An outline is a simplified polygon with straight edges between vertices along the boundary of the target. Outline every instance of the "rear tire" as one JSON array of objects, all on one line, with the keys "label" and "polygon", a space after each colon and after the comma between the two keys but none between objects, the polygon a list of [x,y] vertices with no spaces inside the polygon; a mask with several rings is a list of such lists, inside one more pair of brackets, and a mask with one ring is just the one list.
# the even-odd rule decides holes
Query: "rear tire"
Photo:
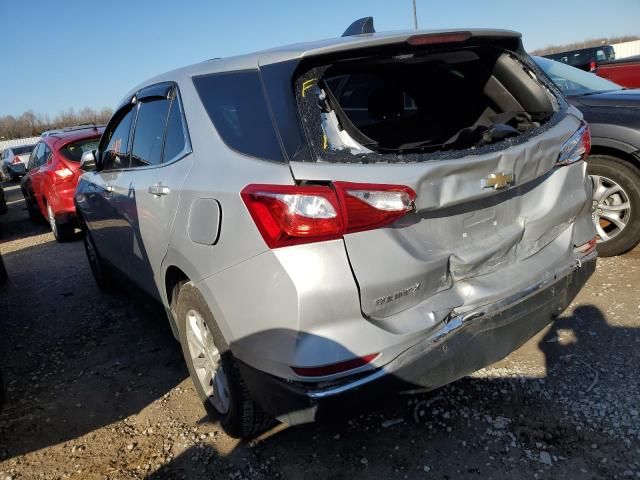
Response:
[{"label": "rear tire", "polygon": [[[191,283],[185,283],[179,291],[177,301],[177,326],[184,357],[196,390],[207,411],[219,419],[222,427],[231,437],[248,439],[256,436],[271,426],[275,421],[262,410],[252,399],[245,385],[235,360],[215,321],[214,317],[198,289]],[[194,350],[194,343],[203,346],[210,342],[217,362],[214,361],[211,375],[207,375],[207,359],[211,357],[209,349],[203,347],[200,354]],[[202,331],[207,333],[198,337],[193,325],[199,322]],[[194,364],[198,360],[202,361],[197,370]]]},{"label": "rear tire", "polygon": [[1,285],[7,282],[8,278],[8,275],[2,258],[0,255],[0,285]]},{"label": "rear tire", "polygon": [[68,223],[61,223],[56,219],[53,211],[50,205],[47,202],[47,207],[48,221],[55,238],[58,242],[67,242],[73,239],[75,231],[73,225]]},{"label": "rear tire", "polygon": [[[600,191],[605,191],[613,185],[619,187],[617,192],[605,198],[598,194],[598,188],[594,193],[594,199],[600,203],[594,213],[594,221],[600,237],[604,234],[611,237],[607,240],[598,242],[597,249],[600,256],[607,257],[622,254],[634,248],[640,241],[640,171],[632,165],[619,158],[607,155],[590,155],[587,161],[587,171],[594,181],[594,186],[600,185]],[[607,220],[606,216],[612,217],[615,222]],[[612,207],[624,210],[607,210]],[[627,204],[628,208],[622,209]]]},{"label": "rear tire", "polygon": [[0,214],[4,214],[7,213],[8,209],[6,202],[6,198],[5,197],[1,185],[0,188]]},{"label": "rear tire", "polygon": [[83,227],[82,232],[83,242],[92,273],[98,287],[102,292],[109,293],[114,291],[116,283],[111,269],[100,256],[96,248],[90,233]]}]

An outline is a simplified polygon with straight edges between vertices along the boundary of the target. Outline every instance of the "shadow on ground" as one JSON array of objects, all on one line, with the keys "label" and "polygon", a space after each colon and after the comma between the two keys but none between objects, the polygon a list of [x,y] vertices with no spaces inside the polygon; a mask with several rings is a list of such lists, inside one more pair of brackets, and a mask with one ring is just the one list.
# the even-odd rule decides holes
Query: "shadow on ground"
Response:
[{"label": "shadow on ground", "polygon": [[61,244],[51,241],[3,255],[10,277],[9,283],[0,288],[3,315],[0,321],[0,360],[8,389],[8,400],[0,416],[0,460],[10,458],[75,438],[138,412],[168,392],[187,376],[179,346],[173,337],[163,312],[150,304],[142,304],[129,294],[105,295],[99,292],[90,273],[80,242]]},{"label": "shadow on ground", "polygon": [[468,377],[436,391],[419,395],[390,397],[369,402],[326,422],[283,429],[248,443],[240,443],[232,452],[223,454],[209,444],[196,444],[150,475],[149,479],[190,478],[211,478],[212,474],[234,478],[423,478],[427,472],[435,478],[529,478],[533,472],[546,478],[612,478],[633,472],[633,463],[628,460],[636,448],[639,420],[632,412],[638,400],[638,377],[640,330],[633,328],[613,328],[608,325],[601,311],[593,305],[585,305],[558,319],[538,341],[538,348],[544,353],[547,375],[540,378],[527,378],[518,371],[497,371],[501,376],[488,378]]}]

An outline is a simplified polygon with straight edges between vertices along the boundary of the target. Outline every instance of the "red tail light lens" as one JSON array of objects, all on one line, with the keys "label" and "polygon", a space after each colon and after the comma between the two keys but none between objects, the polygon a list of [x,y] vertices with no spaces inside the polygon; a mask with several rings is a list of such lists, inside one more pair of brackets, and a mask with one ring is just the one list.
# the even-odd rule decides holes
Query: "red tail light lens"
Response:
[{"label": "red tail light lens", "polygon": [[299,376],[312,377],[321,377],[344,372],[358,368],[373,362],[379,355],[378,352],[361,357],[357,357],[343,362],[341,362],[319,366],[307,367],[291,367],[294,372]]},{"label": "red tail light lens", "polygon": [[324,186],[291,186],[251,185],[244,188],[241,195],[265,241],[270,248],[275,248],[295,244],[339,238],[342,234],[344,227],[340,213],[340,208],[335,193],[331,188]]},{"label": "red tail light lens", "polygon": [[378,228],[390,224],[412,210],[415,193],[408,187],[402,186],[337,182],[332,186],[303,186],[249,185],[242,190],[241,195],[254,221],[268,246],[272,248],[341,238],[345,233],[350,233]]},{"label": "red tail light lens", "polygon": [[392,223],[413,209],[413,203],[415,199],[415,193],[408,187],[389,185],[365,184],[336,182],[335,185],[340,201],[345,207],[348,221],[345,233],[349,233],[378,228]]},{"label": "red tail light lens", "polygon": [[591,147],[591,137],[588,125],[583,121],[577,131],[565,142],[561,148],[559,156],[556,163],[556,166],[560,166],[569,165],[580,160],[585,160],[589,154]]},{"label": "red tail light lens", "polygon": [[54,171],[54,183],[59,184],[72,181],[74,177],[73,171],[66,167],[62,167]]}]

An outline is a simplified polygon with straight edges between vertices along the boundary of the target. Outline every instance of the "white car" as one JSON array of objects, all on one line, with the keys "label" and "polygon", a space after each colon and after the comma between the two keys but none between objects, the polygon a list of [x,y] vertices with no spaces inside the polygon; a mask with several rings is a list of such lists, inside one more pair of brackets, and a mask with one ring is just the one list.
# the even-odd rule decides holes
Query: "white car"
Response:
[{"label": "white car", "polygon": [[35,145],[23,145],[21,146],[7,147],[2,153],[1,162],[0,167],[3,179],[10,179],[15,182],[21,177],[26,174],[26,164]]}]

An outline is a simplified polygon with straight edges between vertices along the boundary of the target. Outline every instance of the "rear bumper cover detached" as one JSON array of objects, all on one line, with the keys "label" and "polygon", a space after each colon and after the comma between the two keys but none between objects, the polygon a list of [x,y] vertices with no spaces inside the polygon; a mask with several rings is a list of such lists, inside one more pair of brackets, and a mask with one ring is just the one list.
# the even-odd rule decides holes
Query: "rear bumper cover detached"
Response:
[{"label": "rear bumper cover detached", "polygon": [[246,384],[253,397],[268,413],[289,424],[307,423],[341,410],[352,401],[377,398],[386,393],[418,389],[425,390],[435,389],[500,360],[519,347],[548,324],[567,307],[595,270],[597,253],[592,252],[564,270],[513,296],[454,316],[444,325],[379,369],[343,379],[341,383],[325,384],[290,382],[262,372],[241,362],[239,366]]}]

